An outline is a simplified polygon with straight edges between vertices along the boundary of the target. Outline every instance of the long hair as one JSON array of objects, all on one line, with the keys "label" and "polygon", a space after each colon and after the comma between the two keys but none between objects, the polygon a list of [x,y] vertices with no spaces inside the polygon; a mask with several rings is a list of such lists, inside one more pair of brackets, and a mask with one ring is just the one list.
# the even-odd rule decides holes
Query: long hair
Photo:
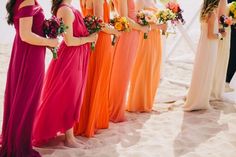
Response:
[{"label": "long hair", "polygon": [[51,11],[53,15],[56,15],[57,11],[58,11],[59,7],[63,1],[64,0],[52,0],[52,4]]},{"label": "long hair", "polygon": [[10,25],[12,25],[14,20],[14,9],[16,2],[16,0],[9,0],[6,5],[7,15],[7,23]]},{"label": "long hair", "polygon": [[218,7],[219,3],[220,0],[204,0],[201,11],[200,16],[200,21],[206,21],[211,13]]}]

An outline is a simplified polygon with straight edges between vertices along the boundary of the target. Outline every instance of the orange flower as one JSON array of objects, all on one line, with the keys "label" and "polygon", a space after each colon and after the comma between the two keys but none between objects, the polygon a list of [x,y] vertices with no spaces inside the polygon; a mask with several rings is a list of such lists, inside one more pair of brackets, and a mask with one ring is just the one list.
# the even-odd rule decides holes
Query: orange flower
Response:
[{"label": "orange flower", "polygon": [[119,22],[115,23],[115,26],[114,26],[116,30],[121,31],[123,30],[123,25]]},{"label": "orange flower", "polygon": [[233,24],[233,21],[231,17],[229,17],[225,19],[225,23],[230,26]]}]

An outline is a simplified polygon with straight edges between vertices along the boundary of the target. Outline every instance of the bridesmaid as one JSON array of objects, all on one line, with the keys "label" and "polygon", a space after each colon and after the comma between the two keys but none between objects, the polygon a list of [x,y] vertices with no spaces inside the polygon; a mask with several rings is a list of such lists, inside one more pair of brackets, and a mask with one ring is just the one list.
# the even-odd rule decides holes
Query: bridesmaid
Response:
[{"label": "bridesmaid", "polygon": [[89,36],[81,15],[80,12],[71,6],[72,0],[52,0],[52,13],[59,18],[62,18],[65,23],[69,28],[64,36],[64,40],[60,46],[58,52],[58,60],[52,60],[46,75],[40,106],[37,113],[34,130],[33,141],[36,146],[44,145],[59,134],[65,134],[65,145],[69,147],[79,147],[79,144],[77,143],[73,134],[73,127],[75,122],[79,121],[80,109],[82,104],[87,76],[87,69],[90,52],[89,42],[95,42],[97,38],[97,33]]},{"label": "bridesmaid", "polygon": [[32,149],[31,138],[35,114],[39,101],[44,76],[44,72],[45,50],[46,46],[55,47],[60,43],[55,39],[45,39],[42,29],[44,18],[43,10],[36,0],[9,0],[6,6],[8,14],[7,21],[9,25],[14,25],[16,33],[13,45],[7,77],[4,104],[4,112],[2,130],[2,146],[0,149],[0,157],[40,157],[39,153]]},{"label": "bridesmaid", "polygon": [[[227,34],[225,38],[224,39],[219,41],[218,51],[217,54],[217,58],[214,76],[213,80],[213,84],[211,94],[211,100],[222,100],[222,96],[224,92],[227,69],[229,59],[230,45],[230,37],[231,29],[230,27],[226,27],[225,30]],[[223,15],[229,15],[229,10],[227,7],[227,0],[220,0],[219,4],[218,19]]]},{"label": "bridesmaid", "polygon": [[189,91],[186,102],[184,105],[184,111],[191,111],[205,109],[209,109],[210,107],[209,101],[213,80],[214,72],[216,64],[217,55],[218,49],[218,44],[220,37],[225,36],[224,32],[223,34],[218,33],[218,16],[217,12],[219,0],[204,0],[202,8],[200,15],[201,27],[201,34],[197,52],[195,60],[191,85]]},{"label": "bridesmaid", "polygon": [[136,20],[136,14],[134,0],[114,0],[115,7],[118,12],[120,16],[124,16],[129,20],[131,28],[133,29],[131,32],[123,33],[120,37],[118,42],[115,48],[112,71],[111,75],[109,95],[110,113],[110,120],[113,122],[120,122],[125,121],[125,108],[127,91],[129,83],[131,72],[134,62],[136,55],[139,39],[139,31],[145,32],[149,32],[149,27],[145,26],[141,26],[135,22]]},{"label": "bridesmaid", "polygon": [[95,49],[91,56],[89,66],[88,78],[86,88],[85,95],[81,112],[80,122],[75,125],[74,131],[75,135],[83,135],[89,137],[93,136],[97,129],[103,129],[108,128],[109,121],[108,94],[108,87],[111,69],[112,64],[112,60],[114,49],[111,44],[111,38],[110,34],[119,34],[115,29],[111,29],[108,24],[110,19],[109,14],[110,16],[109,4],[108,0],[86,0],[82,7],[86,14],[90,14],[94,15],[98,17],[103,17],[104,23],[105,21],[105,26],[99,34]]},{"label": "bridesmaid", "polygon": [[[166,25],[151,25],[152,30],[148,34],[148,39],[143,38],[144,34],[140,33],[139,41],[140,39],[136,60],[132,72],[130,84],[130,88],[128,100],[127,110],[131,112],[151,112],[153,105],[156,92],[159,84],[160,78],[160,72],[162,52],[162,47],[160,29],[166,29]],[[143,9],[148,10],[157,11],[156,5],[154,0],[136,0],[137,11]]]},{"label": "bridesmaid", "polygon": [[[227,71],[226,84],[226,90],[227,92],[231,92],[234,91],[229,85],[236,71],[236,43],[235,45],[236,41],[236,27],[234,26],[232,26],[231,29],[231,38],[230,51],[230,55],[228,67]],[[229,3],[234,2],[236,1],[234,0],[228,0]]]}]

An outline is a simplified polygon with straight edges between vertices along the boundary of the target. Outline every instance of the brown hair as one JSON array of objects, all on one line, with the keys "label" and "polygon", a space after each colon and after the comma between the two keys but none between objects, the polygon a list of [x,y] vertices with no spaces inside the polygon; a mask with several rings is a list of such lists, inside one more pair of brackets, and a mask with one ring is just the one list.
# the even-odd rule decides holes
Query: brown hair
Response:
[{"label": "brown hair", "polygon": [[201,11],[200,16],[200,20],[202,21],[206,21],[209,16],[214,10],[215,9],[217,8],[219,4],[219,0],[204,0],[204,1]]},{"label": "brown hair", "polygon": [[64,0],[52,0],[52,4],[51,11],[53,15],[56,15],[57,11],[58,11],[59,7],[63,1]]},{"label": "brown hair", "polygon": [[14,7],[16,3],[16,0],[9,0],[6,5],[7,15],[7,23],[10,25],[12,25],[14,20]]}]

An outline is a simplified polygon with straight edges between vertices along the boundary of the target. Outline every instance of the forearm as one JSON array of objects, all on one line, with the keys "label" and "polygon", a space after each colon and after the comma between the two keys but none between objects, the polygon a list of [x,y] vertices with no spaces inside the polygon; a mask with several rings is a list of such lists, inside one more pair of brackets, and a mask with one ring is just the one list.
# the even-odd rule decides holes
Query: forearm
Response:
[{"label": "forearm", "polygon": [[49,39],[42,37],[32,32],[26,33],[22,32],[24,33],[20,33],[21,40],[29,44],[39,46],[48,46]]},{"label": "forearm", "polygon": [[126,17],[130,25],[130,28],[133,29],[140,31],[142,30],[142,26],[137,23],[133,20],[127,17]]},{"label": "forearm", "polygon": [[80,46],[90,42],[89,38],[87,37],[71,37],[67,38],[64,38],[65,42],[67,46]]}]

